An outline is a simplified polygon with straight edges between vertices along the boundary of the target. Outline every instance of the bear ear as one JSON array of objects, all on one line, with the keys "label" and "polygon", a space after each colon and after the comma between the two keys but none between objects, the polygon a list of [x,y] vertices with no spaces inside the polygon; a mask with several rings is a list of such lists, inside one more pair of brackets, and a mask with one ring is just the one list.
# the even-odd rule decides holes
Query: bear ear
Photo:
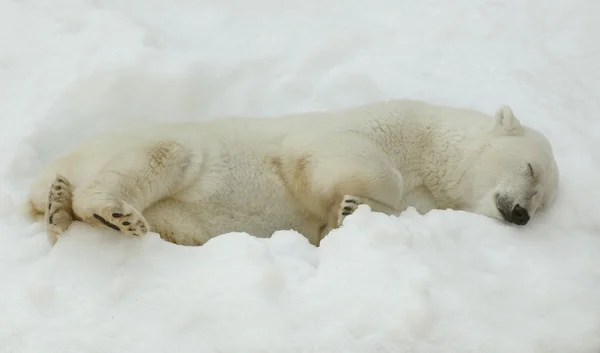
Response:
[{"label": "bear ear", "polygon": [[522,126],[520,122],[514,115],[511,108],[506,105],[502,105],[497,111],[494,118],[494,125],[493,130],[503,132],[504,134],[513,135],[520,133],[522,130]]}]

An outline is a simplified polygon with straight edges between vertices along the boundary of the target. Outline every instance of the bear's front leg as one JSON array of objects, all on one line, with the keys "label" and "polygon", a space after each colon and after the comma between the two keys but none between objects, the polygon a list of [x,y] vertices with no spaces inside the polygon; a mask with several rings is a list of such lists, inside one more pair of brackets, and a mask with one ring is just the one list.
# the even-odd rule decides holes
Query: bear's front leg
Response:
[{"label": "bear's front leg", "polygon": [[[294,195],[295,199],[301,202],[305,209],[322,220],[324,224],[320,237],[324,236],[331,230],[338,227],[345,216],[357,209],[351,201],[340,207],[344,200],[354,200],[356,204],[363,203],[368,204],[373,211],[394,214],[400,212],[404,193],[404,182],[401,174],[383,149],[360,134],[352,132],[343,132],[332,134],[293,135],[284,140],[280,161],[277,165],[278,171],[287,187]],[[343,207],[350,207],[344,213]]]},{"label": "bear's front leg", "polygon": [[345,195],[342,200],[339,206],[337,217],[337,227],[341,226],[345,218],[355,212],[359,205],[365,204],[369,206],[371,210],[375,212],[379,212],[391,215],[398,211],[388,206],[374,200],[367,198],[354,195]]}]

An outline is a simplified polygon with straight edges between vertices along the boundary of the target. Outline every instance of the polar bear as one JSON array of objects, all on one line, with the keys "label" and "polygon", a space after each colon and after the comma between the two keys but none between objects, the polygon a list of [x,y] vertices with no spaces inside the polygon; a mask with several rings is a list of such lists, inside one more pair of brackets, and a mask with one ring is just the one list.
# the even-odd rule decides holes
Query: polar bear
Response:
[{"label": "polar bear", "polygon": [[396,216],[411,205],[423,214],[434,208],[462,210],[523,226],[540,210],[549,206],[555,198],[558,187],[558,169],[549,140],[538,131],[521,124],[508,106],[501,106],[493,117],[474,110],[442,106],[411,100],[388,100],[330,111],[313,111],[267,119],[255,117],[232,117],[204,122],[162,123],[99,136],[85,142],[69,153],[51,162],[32,185],[29,196],[29,211],[43,220],[53,243],[75,220],[134,236],[141,236],[152,230],[166,240],[180,245],[201,245],[219,234],[237,231],[268,238],[277,230],[293,229],[304,235],[315,246],[361,204],[366,204],[374,211]]}]

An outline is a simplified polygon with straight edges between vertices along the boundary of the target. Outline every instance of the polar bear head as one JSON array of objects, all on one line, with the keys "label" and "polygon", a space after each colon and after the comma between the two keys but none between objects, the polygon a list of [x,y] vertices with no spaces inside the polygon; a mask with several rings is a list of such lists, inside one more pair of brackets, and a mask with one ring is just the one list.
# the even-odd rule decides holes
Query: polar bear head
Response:
[{"label": "polar bear head", "polygon": [[462,186],[470,189],[470,205],[473,212],[485,215],[519,225],[526,225],[537,211],[548,206],[554,201],[558,187],[558,169],[550,143],[541,133],[521,124],[508,106],[501,106],[496,113],[491,126],[485,132],[483,138],[478,140],[476,151],[470,162],[470,168],[465,172],[469,177],[465,178],[469,185]]}]

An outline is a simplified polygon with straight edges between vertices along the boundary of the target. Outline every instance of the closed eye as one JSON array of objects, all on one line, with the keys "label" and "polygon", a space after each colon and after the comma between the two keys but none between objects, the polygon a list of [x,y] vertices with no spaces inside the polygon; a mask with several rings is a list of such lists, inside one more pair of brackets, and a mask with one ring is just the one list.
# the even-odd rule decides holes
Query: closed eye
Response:
[{"label": "closed eye", "polygon": [[527,163],[530,173],[531,177],[535,179],[535,175],[532,165],[529,163]]}]

